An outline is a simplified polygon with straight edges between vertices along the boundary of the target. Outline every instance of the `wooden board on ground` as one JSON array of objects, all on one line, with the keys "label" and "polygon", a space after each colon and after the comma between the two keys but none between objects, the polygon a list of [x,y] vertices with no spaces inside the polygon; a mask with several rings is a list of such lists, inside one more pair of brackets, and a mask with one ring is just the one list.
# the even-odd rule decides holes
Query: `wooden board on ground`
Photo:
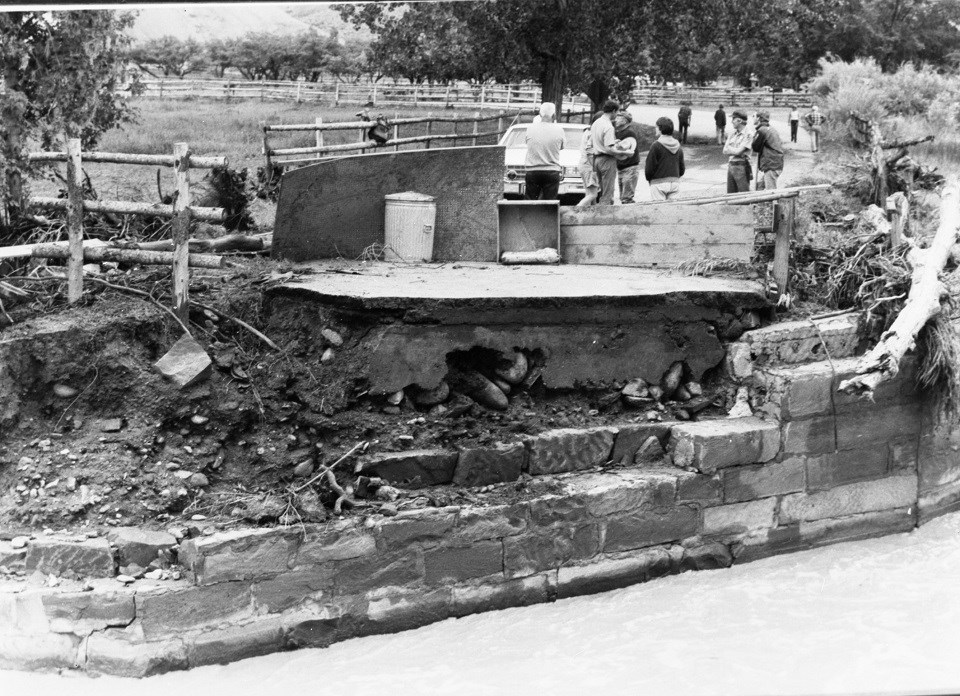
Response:
[{"label": "wooden board on ground", "polygon": [[562,258],[566,263],[653,267],[669,267],[685,261],[709,258],[726,258],[750,261],[754,245],[754,224],[752,206],[691,205],[649,206],[595,206],[585,209],[561,207]]}]

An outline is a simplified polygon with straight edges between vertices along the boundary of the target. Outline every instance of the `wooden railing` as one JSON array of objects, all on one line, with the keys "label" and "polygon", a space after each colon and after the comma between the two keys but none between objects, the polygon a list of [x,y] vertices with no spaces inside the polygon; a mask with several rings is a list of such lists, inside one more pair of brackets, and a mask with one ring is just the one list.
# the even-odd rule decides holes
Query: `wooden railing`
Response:
[{"label": "wooden railing", "polygon": [[[71,304],[79,301],[83,291],[83,265],[85,260],[134,260],[172,265],[172,278],[175,314],[185,323],[188,307],[189,266],[219,266],[219,260],[189,254],[188,239],[191,218],[220,223],[226,218],[224,208],[191,207],[190,172],[191,168],[209,168],[226,165],[225,157],[199,157],[191,154],[187,143],[174,143],[173,155],[145,155],[118,153],[81,152],[80,139],[68,139],[66,152],[37,152],[28,154],[31,162],[67,162],[67,198],[33,197],[28,200],[31,207],[67,211],[68,244],[26,245],[15,253],[8,247],[0,248],[0,256],[11,258],[26,256],[67,259],[68,300]],[[82,188],[82,165],[83,161],[155,166],[160,165],[174,167],[176,179],[176,187],[171,204],[152,204],[123,201],[100,201],[84,200]],[[173,252],[136,252],[112,248],[89,248],[83,244],[83,212],[103,212],[167,217],[173,219]]]},{"label": "wooden railing", "polygon": [[726,107],[768,107],[772,108],[785,107],[809,107],[812,103],[810,95],[804,92],[776,92],[765,90],[748,90],[740,88],[697,87],[643,86],[632,90],[629,97],[637,103],[678,105],[682,104],[715,106],[722,104]]}]

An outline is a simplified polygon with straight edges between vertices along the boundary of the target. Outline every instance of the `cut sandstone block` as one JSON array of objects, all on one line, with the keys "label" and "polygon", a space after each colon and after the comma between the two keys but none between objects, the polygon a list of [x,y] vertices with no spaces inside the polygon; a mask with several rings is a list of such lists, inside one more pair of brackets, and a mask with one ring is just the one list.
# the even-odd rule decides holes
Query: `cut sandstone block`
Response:
[{"label": "cut sandstone block", "polygon": [[703,512],[703,521],[702,532],[706,535],[737,535],[774,526],[774,516],[778,499],[772,497],[753,501],[723,505],[707,508]]},{"label": "cut sandstone block", "polygon": [[115,575],[115,566],[112,551],[107,539],[99,538],[78,542],[42,539],[31,541],[28,546],[25,562],[26,573],[31,573],[36,571],[46,574],[54,574],[75,573],[82,576],[98,578],[103,577],[111,577]]},{"label": "cut sandstone block", "polygon": [[830,490],[811,494],[790,494],[782,499],[779,517],[782,524],[809,521],[912,506],[916,503],[918,495],[917,478],[915,474],[900,476],[839,486]]},{"label": "cut sandstone block", "polygon": [[459,454],[453,476],[453,483],[460,486],[480,486],[517,480],[526,464],[527,452],[523,444],[517,443],[510,445],[501,445],[494,447],[464,450]]},{"label": "cut sandstone block", "polygon": [[805,462],[803,458],[793,457],[780,462],[771,462],[764,464],[731,468],[723,470],[722,474],[724,497],[725,502],[743,501],[783,494],[803,491],[805,482]]},{"label": "cut sandstone block", "polygon": [[674,426],[671,432],[670,447],[675,465],[685,468],[691,468],[704,473],[711,473],[720,468],[769,461],[775,457],[780,447],[780,429],[777,423],[752,417],[687,423]]},{"label": "cut sandstone block", "polygon": [[439,450],[412,450],[404,452],[387,453],[379,455],[373,460],[363,464],[362,471],[366,474],[380,477],[393,484],[402,485],[420,485],[424,486],[448,484],[452,481],[457,465],[458,453]]},{"label": "cut sandstone block", "polygon": [[247,580],[273,576],[286,571],[296,556],[299,539],[296,531],[289,529],[277,528],[273,529],[253,529],[222,532],[206,537],[186,540],[181,544],[179,558],[184,565],[191,570],[198,585],[208,585],[237,580]]},{"label": "cut sandstone block", "polygon": [[617,431],[617,428],[605,427],[584,429],[559,429],[545,432],[526,441],[529,454],[528,465],[530,474],[536,475],[585,470],[602,464],[609,461]]}]

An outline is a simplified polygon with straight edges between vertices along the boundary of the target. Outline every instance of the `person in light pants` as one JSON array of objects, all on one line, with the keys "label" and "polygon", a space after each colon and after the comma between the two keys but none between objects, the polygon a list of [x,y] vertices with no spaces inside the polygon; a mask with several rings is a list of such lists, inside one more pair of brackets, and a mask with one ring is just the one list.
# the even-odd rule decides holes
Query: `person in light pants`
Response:
[{"label": "person in light pants", "polygon": [[645,177],[650,186],[651,200],[668,200],[675,196],[680,190],[679,181],[685,171],[683,151],[677,139],[673,137],[674,127],[672,120],[666,117],[661,117],[655,122],[660,136],[653,144],[648,152],[645,164]]}]

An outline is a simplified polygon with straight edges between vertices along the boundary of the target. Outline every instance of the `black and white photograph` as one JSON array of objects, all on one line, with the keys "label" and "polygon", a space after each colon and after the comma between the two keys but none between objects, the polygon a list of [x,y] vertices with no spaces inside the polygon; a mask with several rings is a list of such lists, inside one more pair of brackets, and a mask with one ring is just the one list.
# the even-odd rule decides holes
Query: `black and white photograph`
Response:
[{"label": "black and white photograph", "polygon": [[0,24],[0,694],[146,695],[531,696],[932,696],[960,690],[960,0],[426,0],[410,2],[4,3]]}]

